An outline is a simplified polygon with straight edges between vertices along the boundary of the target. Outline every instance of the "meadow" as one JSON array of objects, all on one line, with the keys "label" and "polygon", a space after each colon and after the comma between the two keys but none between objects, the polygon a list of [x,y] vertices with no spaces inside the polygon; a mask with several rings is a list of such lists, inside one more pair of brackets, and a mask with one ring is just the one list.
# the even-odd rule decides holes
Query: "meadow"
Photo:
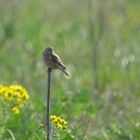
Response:
[{"label": "meadow", "polygon": [[[140,140],[140,77],[140,13],[140,4],[139,0],[121,0],[117,1],[107,0],[79,0],[75,1],[55,0],[0,0],[0,140],[46,140],[46,129],[44,125],[46,120],[47,77],[47,69],[42,60],[42,52],[48,46],[52,46],[59,55],[71,73],[71,78],[67,78],[63,73],[58,70],[52,72],[51,89],[51,115],[59,116],[68,122],[66,130],[55,126],[52,120],[53,134],[53,140]],[[18,95],[17,91],[21,93],[21,96]],[[15,108],[17,104],[20,109]]]}]

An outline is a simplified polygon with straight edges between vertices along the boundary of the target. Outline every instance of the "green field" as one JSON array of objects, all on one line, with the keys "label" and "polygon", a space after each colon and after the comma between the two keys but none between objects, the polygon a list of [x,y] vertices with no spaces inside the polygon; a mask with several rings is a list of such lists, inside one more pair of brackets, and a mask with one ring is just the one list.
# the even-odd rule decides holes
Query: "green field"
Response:
[{"label": "green field", "polygon": [[47,80],[47,69],[42,60],[42,52],[48,46],[52,46],[59,55],[71,73],[71,78],[66,78],[64,74],[58,70],[52,72],[51,89],[51,113],[62,117],[69,122],[66,130],[60,130],[56,128],[54,130],[53,140],[140,140],[140,45],[140,0],[121,0],[117,1],[107,0],[68,0],[70,1],[62,0],[0,0],[0,84],[7,86],[16,84],[21,85],[26,88],[30,96],[28,101],[28,105],[22,108],[19,114],[14,114],[10,108],[14,106],[7,101],[2,99],[0,93],[0,140],[46,140],[45,128],[40,128],[40,123],[45,123],[46,117]]}]

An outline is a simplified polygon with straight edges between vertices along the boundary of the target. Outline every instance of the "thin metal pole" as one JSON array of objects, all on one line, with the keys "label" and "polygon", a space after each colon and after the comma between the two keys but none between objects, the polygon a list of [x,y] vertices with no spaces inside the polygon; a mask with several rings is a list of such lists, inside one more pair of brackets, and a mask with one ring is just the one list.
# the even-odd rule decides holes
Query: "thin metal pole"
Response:
[{"label": "thin metal pole", "polygon": [[47,94],[47,116],[46,120],[47,118],[46,122],[47,121],[46,123],[47,127],[46,125],[47,131],[47,140],[51,140],[51,133],[50,120],[50,93],[51,79],[51,70],[52,69],[48,68],[48,85],[47,89],[48,87]]}]

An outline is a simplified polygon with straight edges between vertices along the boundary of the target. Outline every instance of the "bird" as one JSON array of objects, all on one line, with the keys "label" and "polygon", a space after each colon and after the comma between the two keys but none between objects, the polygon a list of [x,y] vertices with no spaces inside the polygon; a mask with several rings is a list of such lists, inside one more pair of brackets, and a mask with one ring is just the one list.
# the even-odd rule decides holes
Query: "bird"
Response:
[{"label": "bird", "polygon": [[70,76],[69,72],[68,72],[66,67],[63,63],[59,56],[55,53],[53,48],[51,47],[47,47],[43,52],[43,58],[44,62],[48,67],[49,68],[52,70],[57,69],[58,69],[65,73],[66,76]]}]

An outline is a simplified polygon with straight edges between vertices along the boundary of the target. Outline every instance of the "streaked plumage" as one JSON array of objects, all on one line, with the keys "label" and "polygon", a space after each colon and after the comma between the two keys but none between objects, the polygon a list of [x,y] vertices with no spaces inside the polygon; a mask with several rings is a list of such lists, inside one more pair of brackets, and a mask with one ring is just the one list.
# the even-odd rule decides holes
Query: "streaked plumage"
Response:
[{"label": "streaked plumage", "polygon": [[53,69],[51,70],[55,69],[59,69],[63,72],[68,76],[69,76],[69,72],[68,74],[67,70],[65,66],[59,57],[54,51],[51,47],[48,47],[44,50],[43,54],[43,58],[45,63],[47,64],[48,68]]}]

